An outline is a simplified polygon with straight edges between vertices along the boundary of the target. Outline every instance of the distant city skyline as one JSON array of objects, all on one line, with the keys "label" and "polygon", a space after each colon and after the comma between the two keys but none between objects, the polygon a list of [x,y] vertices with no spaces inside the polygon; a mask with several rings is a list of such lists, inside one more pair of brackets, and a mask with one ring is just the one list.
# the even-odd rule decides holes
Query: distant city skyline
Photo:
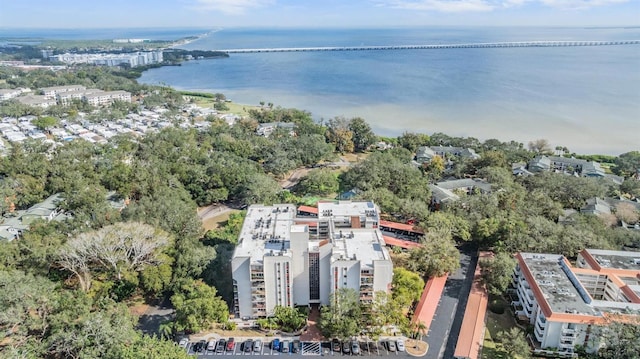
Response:
[{"label": "distant city skyline", "polygon": [[299,0],[114,0],[106,2],[71,0],[0,0],[0,28],[114,28],[155,27],[383,27],[410,26],[640,26],[640,0],[346,0],[303,1]]}]

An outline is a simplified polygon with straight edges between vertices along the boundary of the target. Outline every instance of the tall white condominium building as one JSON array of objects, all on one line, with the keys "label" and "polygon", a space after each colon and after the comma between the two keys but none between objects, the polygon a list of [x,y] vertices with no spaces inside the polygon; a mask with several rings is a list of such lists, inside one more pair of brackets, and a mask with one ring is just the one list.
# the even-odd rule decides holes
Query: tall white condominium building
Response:
[{"label": "tall white condominium building", "polygon": [[372,301],[375,292],[389,290],[393,273],[393,266],[378,227],[378,210],[372,202],[359,202],[341,201],[337,202],[322,202],[318,204],[318,217],[297,217],[296,206],[285,204],[271,206],[255,205],[249,207],[232,261],[234,288],[234,311],[237,317],[264,317],[272,314],[276,306],[297,306],[313,304],[328,304],[332,293],[341,288],[355,289],[363,302]]},{"label": "tall white condominium building", "polygon": [[601,344],[599,338],[599,329],[614,321],[631,321],[640,319],[640,252],[616,251],[585,249],[578,256],[575,267],[562,255],[546,254],[520,253],[516,255],[518,263],[514,273],[514,285],[519,299],[512,302],[520,318],[527,320],[534,326],[534,334],[531,338],[537,353],[544,354],[548,348],[556,348],[560,356],[572,356],[576,345],[584,346],[590,352],[596,351]]}]

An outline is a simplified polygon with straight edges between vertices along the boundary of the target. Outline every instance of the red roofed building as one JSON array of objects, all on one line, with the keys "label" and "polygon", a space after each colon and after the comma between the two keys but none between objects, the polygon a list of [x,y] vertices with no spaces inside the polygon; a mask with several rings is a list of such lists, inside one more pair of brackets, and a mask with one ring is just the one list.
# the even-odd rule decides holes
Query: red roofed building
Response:
[{"label": "red roofed building", "polygon": [[514,273],[514,285],[517,291],[518,300],[511,303],[518,309],[516,314],[534,326],[534,333],[531,339],[535,352],[539,354],[548,354],[546,348],[556,348],[559,356],[572,357],[575,345],[585,346],[589,351],[596,351],[600,344],[598,339],[600,327],[614,321],[635,322],[640,321],[640,317],[636,314],[640,309],[640,252],[617,251],[585,249],[578,256],[575,267],[562,255],[550,254],[518,253],[516,257],[518,264]]}]

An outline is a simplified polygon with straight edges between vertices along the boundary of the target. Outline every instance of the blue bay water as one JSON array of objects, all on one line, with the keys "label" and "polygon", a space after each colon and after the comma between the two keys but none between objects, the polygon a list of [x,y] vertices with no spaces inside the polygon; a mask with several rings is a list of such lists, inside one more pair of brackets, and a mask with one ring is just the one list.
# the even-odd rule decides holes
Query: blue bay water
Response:
[{"label": "blue bay water", "polygon": [[[409,131],[429,133],[440,132],[457,135],[527,142],[539,138],[546,138],[554,145],[562,145],[579,152],[616,154],[640,148],[640,45],[628,46],[464,49],[235,54],[228,58],[187,62],[180,67],[165,67],[145,72],[140,81],[147,83],[164,83],[180,89],[201,90],[224,93],[236,102],[254,104],[264,101],[287,107],[295,107],[310,110],[317,119],[337,116],[360,116],[366,119],[379,134],[393,136]],[[406,29],[327,30],[323,29],[232,29],[219,31],[184,47],[190,49],[209,49],[334,46],[436,44],[547,40],[615,40],[640,39],[640,28],[422,28]]]},{"label": "blue bay water", "polygon": [[[640,45],[589,47],[461,49],[282,53],[234,54],[224,59],[188,61],[179,67],[163,67],[145,72],[139,82],[156,84],[163,83],[182,89],[221,92],[238,103],[257,104],[261,101],[309,110],[318,119],[340,116],[365,118],[380,135],[394,136],[409,131],[429,133],[440,132],[483,139],[495,138],[525,142],[544,137],[554,145],[564,145],[577,152],[617,154],[632,150],[640,150]],[[223,29],[183,47],[189,49],[207,49],[338,46],[437,44],[548,40],[619,40],[640,39],[640,28],[483,28],[439,27],[435,28],[370,29]],[[143,31],[116,36],[113,32],[104,32],[105,38],[126,37],[168,38],[167,30],[150,29]],[[181,29],[171,30],[174,35],[186,36],[205,32]],[[95,38],[95,32],[92,36],[76,34],[79,38]]]}]

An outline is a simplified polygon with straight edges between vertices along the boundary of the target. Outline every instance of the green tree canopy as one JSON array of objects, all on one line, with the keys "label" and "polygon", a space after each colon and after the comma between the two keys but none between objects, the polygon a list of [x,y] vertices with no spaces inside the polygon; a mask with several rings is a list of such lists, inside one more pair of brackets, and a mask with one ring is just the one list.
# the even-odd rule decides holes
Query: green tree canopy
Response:
[{"label": "green tree canopy", "polygon": [[300,181],[296,190],[300,195],[314,195],[325,196],[333,193],[337,193],[339,186],[338,175],[329,169],[323,169],[315,169],[311,171]]},{"label": "green tree canopy", "polygon": [[481,259],[479,262],[482,272],[482,279],[486,286],[489,293],[498,296],[502,295],[512,281],[512,274],[515,268],[516,261],[509,253],[499,252],[494,257]]},{"label": "green tree canopy", "polygon": [[450,234],[443,231],[432,230],[426,233],[425,236],[421,242],[421,246],[410,250],[409,257],[408,268],[419,273],[424,277],[436,277],[453,272],[459,268],[460,264],[460,255]]},{"label": "green tree canopy", "polygon": [[175,331],[197,332],[208,329],[215,323],[224,323],[228,321],[229,311],[226,303],[217,295],[217,290],[213,287],[209,286],[200,280],[187,280],[171,298],[171,301],[176,311],[176,315],[174,325]]},{"label": "green tree canopy", "polygon": [[409,307],[413,302],[417,302],[420,298],[425,284],[424,280],[416,273],[401,267],[396,267],[393,271],[392,292],[392,296],[402,307]]},{"label": "green tree canopy", "polygon": [[330,300],[330,305],[321,307],[320,326],[323,333],[326,337],[337,338],[344,340],[356,335],[361,331],[361,322],[362,312],[359,300],[358,293],[352,289],[342,288],[332,294]]}]

